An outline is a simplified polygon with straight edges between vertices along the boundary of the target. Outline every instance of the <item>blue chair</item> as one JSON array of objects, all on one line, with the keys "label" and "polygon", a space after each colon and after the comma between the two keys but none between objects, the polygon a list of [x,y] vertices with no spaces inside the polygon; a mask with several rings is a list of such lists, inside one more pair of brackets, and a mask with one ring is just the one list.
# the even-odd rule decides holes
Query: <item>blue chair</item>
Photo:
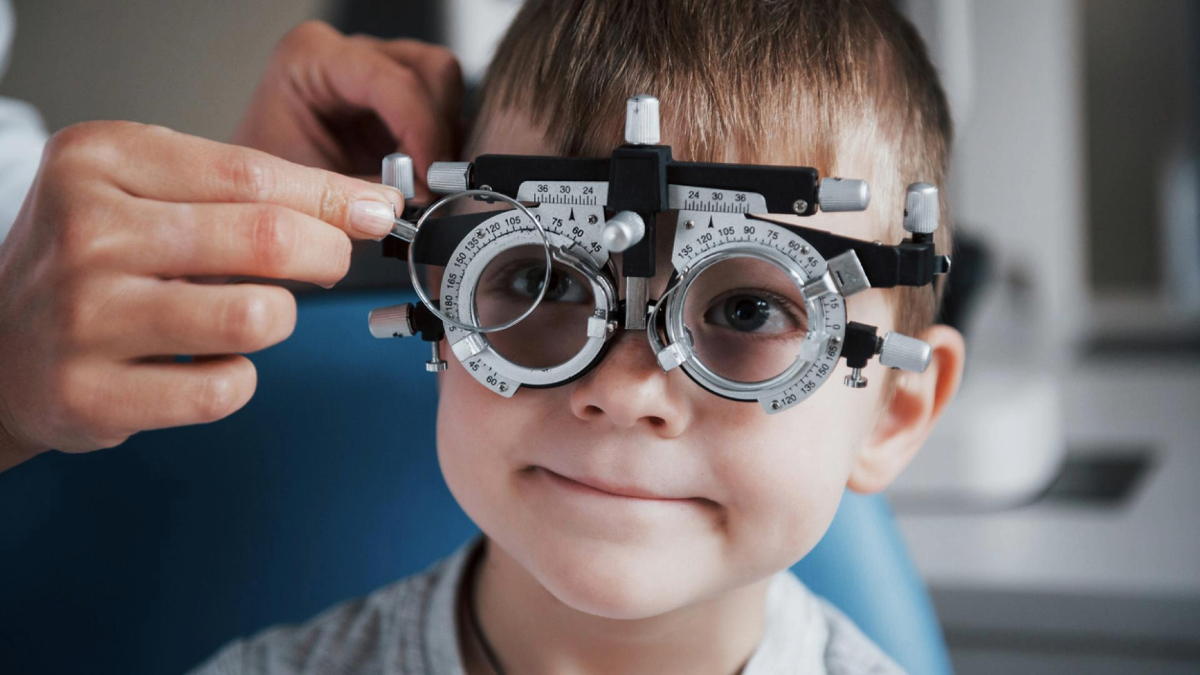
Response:
[{"label": "blue chair", "polygon": [[[186,671],[234,636],[251,634],[272,623],[303,621],[331,605],[425,568],[477,532],[444,486],[434,452],[435,380],[421,371],[429,346],[416,340],[374,341],[365,329],[368,309],[402,300],[396,293],[321,293],[301,298],[297,330],[287,342],[253,356],[260,372],[258,393],[244,409],[219,423],[140,434],[119,448],[75,457],[50,452],[0,476],[0,673],[165,673]],[[815,592],[827,597],[910,672],[934,675],[951,672],[943,639],[923,583],[914,570],[884,499],[847,494],[826,538],[794,569]]]}]

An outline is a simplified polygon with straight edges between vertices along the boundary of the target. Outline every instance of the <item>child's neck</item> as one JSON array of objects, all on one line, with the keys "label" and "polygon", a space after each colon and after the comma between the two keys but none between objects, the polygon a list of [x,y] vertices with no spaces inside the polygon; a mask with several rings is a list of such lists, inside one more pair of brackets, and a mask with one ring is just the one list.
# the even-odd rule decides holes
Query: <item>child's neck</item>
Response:
[{"label": "child's neck", "polygon": [[[591,675],[600,673],[734,675],[740,672],[764,635],[765,599],[770,578],[658,616],[633,620],[608,619],[581,612],[561,603],[504,550],[485,539],[478,563],[467,572],[473,576],[475,609],[485,637],[507,673]],[[464,640],[464,664],[467,675],[494,675],[476,642],[468,636]]]}]

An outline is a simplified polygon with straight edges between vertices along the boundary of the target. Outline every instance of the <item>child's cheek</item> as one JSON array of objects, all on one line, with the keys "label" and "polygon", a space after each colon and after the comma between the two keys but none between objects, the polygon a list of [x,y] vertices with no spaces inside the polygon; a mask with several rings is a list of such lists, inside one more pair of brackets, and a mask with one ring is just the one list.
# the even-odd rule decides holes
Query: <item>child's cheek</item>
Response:
[{"label": "child's cheek", "polygon": [[437,451],[440,466],[448,487],[462,508],[474,519],[476,514],[490,512],[489,506],[502,502],[499,483],[507,471],[504,459],[510,450],[510,426],[513,422],[512,415],[501,415],[500,407],[512,408],[511,402],[486,389],[473,379],[456,359],[450,358],[447,370],[441,373],[437,423]]},{"label": "child's cheek", "polygon": [[761,575],[789,567],[809,552],[820,540],[835,515],[859,444],[857,425],[847,418],[841,391],[819,391],[797,407],[776,415],[768,415],[759,407],[722,401],[725,414],[708,417],[719,421],[719,426],[702,431],[708,438],[721,441],[705,443],[712,454],[712,465],[728,498],[730,549],[739,557],[736,563],[742,571]]}]

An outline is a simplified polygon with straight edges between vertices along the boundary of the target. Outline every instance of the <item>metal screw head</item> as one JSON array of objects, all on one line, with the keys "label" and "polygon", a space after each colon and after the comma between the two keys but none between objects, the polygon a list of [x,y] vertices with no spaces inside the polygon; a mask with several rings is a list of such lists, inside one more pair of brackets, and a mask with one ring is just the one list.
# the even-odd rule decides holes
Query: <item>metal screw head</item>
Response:
[{"label": "metal screw head", "polygon": [[484,184],[486,185],[482,185],[477,189],[488,191],[492,191],[492,187],[489,185]]},{"label": "metal screw head", "polygon": [[829,342],[834,345],[840,344],[841,340],[841,338],[837,336],[834,336],[830,337]]},{"label": "metal screw head", "polygon": [[778,410],[782,407],[780,403],[777,401],[772,401],[771,406],[772,410]]},{"label": "metal screw head", "polygon": [[500,382],[498,386],[499,391],[504,392],[508,390],[508,386],[505,382]]},{"label": "metal screw head", "polygon": [[802,246],[800,250],[800,253],[806,255],[810,252],[810,247],[808,246]]},{"label": "metal screw head", "polygon": [[593,225],[597,223],[599,221],[598,220],[597,216],[593,214],[588,216],[588,223]]},{"label": "metal screw head", "polygon": [[685,223],[685,229],[692,230],[695,226],[695,222],[692,220],[687,220]]},{"label": "metal screw head", "polygon": [[806,212],[808,208],[808,202],[802,199],[797,199],[793,204],[793,208],[794,212],[798,214],[802,214]]}]

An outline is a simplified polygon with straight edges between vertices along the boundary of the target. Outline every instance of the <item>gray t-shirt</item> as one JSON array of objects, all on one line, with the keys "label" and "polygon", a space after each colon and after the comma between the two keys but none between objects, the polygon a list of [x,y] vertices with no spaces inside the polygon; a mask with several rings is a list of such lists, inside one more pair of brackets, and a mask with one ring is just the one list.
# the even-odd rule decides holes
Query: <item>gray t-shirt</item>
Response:
[{"label": "gray t-shirt", "polygon": [[[463,544],[454,554],[431,565],[427,570],[331,608],[305,624],[270,627],[252,638],[235,640],[194,671],[191,675],[344,675],[370,673],[393,675],[465,675],[457,643],[458,595],[467,565],[484,540],[481,534]],[[814,594],[787,569],[775,575],[767,593],[765,635],[740,675],[844,675],[904,673],[902,669],[876,646],[842,612]]]}]

